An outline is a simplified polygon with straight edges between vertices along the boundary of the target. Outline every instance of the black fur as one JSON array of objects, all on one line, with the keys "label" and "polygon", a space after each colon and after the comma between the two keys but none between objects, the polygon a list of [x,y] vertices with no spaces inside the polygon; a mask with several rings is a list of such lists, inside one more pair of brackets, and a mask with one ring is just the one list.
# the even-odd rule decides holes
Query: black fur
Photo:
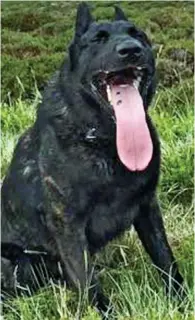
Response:
[{"label": "black fur", "polygon": [[[146,112],[155,91],[155,65],[150,42],[144,33],[127,20],[121,9],[116,8],[116,21],[98,24],[93,21],[87,5],[81,3],[78,10],[75,35],[69,49],[69,57],[62,65],[60,70],[49,83],[43,95],[43,101],[39,107],[35,124],[21,137],[15,150],[12,162],[2,187],[2,255],[3,289],[10,292],[29,285],[32,290],[38,287],[33,278],[31,265],[36,270],[43,261],[46,268],[38,276],[39,284],[44,285],[49,277],[66,281],[71,285],[84,289],[92,270],[91,256],[113,239],[134,225],[145,248],[156,266],[163,270],[162,275],[167,287],[171,284],[177,294],[183,281],[166,238],[161,215],[155,195],[159,176],[160,160],[160,151],[158,137],[150,118],[146,115],[154,149],[152,159],[147,168],[140,172],[130,172],[119,160],[115,144],[116,129],[113,108],[91,87],[92,77],[98,72],[126,68],[127,59],[119,59],[116,47],[125,41],[141,48],[140,56],[130,56],[128,62],[145,66],[147,71],[141,91]],[[101,310],[106,311],[108,302],[101,292],[94,274],[91,280],[94,285],[89,291],[89,297]],[[170,283],[168,273],[171,273],[174,281]]]}]

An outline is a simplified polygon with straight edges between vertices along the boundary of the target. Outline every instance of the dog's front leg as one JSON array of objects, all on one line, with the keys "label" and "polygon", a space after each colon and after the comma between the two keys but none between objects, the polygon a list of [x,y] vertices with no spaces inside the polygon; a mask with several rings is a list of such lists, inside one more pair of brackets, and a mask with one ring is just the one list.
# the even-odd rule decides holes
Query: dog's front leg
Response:
[{"label": "dog's front leg", "polygon": [[167,293],[180,298],[183,296],[183,286],[182,288],[183,279],[179,272],[178,267],[170,247],[168,243],[165,231],[161,214],[158,203],[156,199],[152,199],[151,201],[146,204],[140,206],[140,210],[139,215],[136,219],[134,225],[137,232],[147,252],[150,256],[153,262],[157,267],[166,285]]},{"label": "dog's front leg", "polygon": [[66,210],[66,199],[52,178],[45,177],[44,180],[44,202],[46,225],[51,235],[55,242],[55,247],[57,247],[58,252],[52,252],[60,256],[62,266],[61,266],[64,277],[68,284],[76,288],[83,297],[88,298],[90,303],[96,306],[101,312],[107,312],[109,303],[109,301],[102,293],[95,276],[93,270],[86,237],[85,232],[86,223],[84,215],[82,219],[75,213],[71,213]]},{"label": "dog's front leg", "polygon": [[109,301],[102,293],[99,286],[95,276],[94,271],[92,267],[91,258],[88,249],[85,236],[84,230],[84,226],[74,219],[68,223],[65,218],[64,220],[60,219],[52,219],[50,215],[48,226],[56,243],[59,255],[61,259],[63,272],[64,272],[64,277],[68,284],[72,286],[78,290],[81,297],[88,300],[91,304],[95,306],[101,311],[106,312],[108,308]]}]

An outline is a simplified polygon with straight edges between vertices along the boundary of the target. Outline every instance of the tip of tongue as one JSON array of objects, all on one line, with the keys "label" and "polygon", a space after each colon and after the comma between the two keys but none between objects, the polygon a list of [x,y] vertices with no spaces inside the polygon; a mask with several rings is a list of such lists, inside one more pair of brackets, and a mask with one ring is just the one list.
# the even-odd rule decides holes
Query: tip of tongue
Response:
[{"label": "tip of tongue", "polygon": [[149,165],[152,158],[153,148],[148,148],[147,152],[146,153],[141,155],[142,156],[137,159],[136,159],[130,155],[128,157],[128,154],[123,155],[119,153],[119,157],[121,161],[129,170],[134,172],[137,171],[144,171],[148,166]]}]

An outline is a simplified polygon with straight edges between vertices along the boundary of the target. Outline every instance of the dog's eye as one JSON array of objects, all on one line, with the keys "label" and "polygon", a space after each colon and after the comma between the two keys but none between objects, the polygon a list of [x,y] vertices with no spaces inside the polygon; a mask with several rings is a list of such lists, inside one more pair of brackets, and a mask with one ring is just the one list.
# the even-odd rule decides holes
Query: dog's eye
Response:
[{"label": "dog's eye", "polygon": [[146,43],[150,45],[150,42],[145,33],[141,31],[136,29],[135,27],[132,27],[128,29],[128,33],[131,37],[135,37],[135,38],[140,40],[141,41]]},{"label": "dog's eye", "polygon": [[92,42],[103,42],[107,41],[109,37],[109,33],[107,31],[101,30],[95,35],[95,36],[92,40]]},{"label": "dog's eye", "polygon": [[138,31],[133,25],[132,27],[129,27],[127,31],[127,32],[130,36],[135,37],[137,35]]}]

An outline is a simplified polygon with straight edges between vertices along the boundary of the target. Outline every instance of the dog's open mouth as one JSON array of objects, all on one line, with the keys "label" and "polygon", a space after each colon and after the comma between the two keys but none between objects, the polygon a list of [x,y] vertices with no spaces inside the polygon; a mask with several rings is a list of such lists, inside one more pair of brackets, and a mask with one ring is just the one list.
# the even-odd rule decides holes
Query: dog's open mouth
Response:
[{"label": "dog's open mouth", "polygon": [[93,84],[98,91],[98,92],[106,101],[111,103],[111,94],[110,89],[112,85],[118,85],[122,87],[124,87],[131,84],[132,85],[140,91],[142,86],[142,81],[145,75],[144,69],[141,67],[134,67],[132,66],[127,68],[115,71],[107,72],[109,71],[100,71],[94,76],[93,80]]},{"label": "dog's open mouth", "polygon": [[153,149],[152,141],[146,119],[146,115],[141,94],[141,91],[144,85],[144,70],[139,67],[130,67],[122,70],[110,72],[100,72],[93,78],[93,84],[100,95],[113,106],[116,119],[116,142],[118,155],[122,163],[131,171],[141,171],[146,169],[152,157]]}]

